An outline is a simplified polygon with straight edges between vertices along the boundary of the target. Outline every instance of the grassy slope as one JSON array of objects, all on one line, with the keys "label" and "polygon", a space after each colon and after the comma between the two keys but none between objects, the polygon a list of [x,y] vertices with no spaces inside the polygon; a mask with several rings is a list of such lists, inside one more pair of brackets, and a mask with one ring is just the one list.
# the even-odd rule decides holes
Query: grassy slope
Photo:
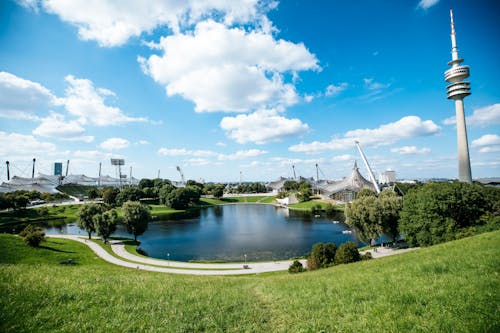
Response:
[{"label": "grassy slope", "polygon": [[[201,331],[219,332],[228,331],[265,332],[330,331],[359,332],[363,331],[412,332],[446,331],[451,332],[498,331],[500,314],[499,248],[500,231],[497,231],[396,256],[296,275],[281,274],[247,277],[196,277],[169,275],[122,268],[108,264],[99,259],[82,244],[61,240],[49,240],[42,249],[26,248],[16,236],[0,235],[0,295],[0,332],[58,331],[63,332],[86,331],[92,332],[127,331],[190,332]],[[62,266],[59,261],[72,257],[79,263],[75,266]]]}]

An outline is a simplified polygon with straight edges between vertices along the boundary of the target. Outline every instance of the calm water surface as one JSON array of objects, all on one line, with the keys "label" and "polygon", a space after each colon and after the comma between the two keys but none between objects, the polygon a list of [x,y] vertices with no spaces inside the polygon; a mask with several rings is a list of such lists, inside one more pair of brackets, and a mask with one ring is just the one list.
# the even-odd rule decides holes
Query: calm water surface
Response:
[{"label": "calm water surface", "polygon": [[[350,229],[343,223],[333,224],[334,219],[343,221],[343,214],[333,218],[319,217],[275,207],[271,205],[237,204],[234,205],[217,206],[201,209],[198,217],[181,219],[151,222],[146,232],[137,239],[141,241],[141,247],[151,257],[166,259],[170,253],[169,259],[184,261],[194,260],[233,261],[244,261],[244,253],[249,261],[255,261],[285,259],[305,255],[316,242],[333,242],[338,245],[348,241],[359,242],[354,234],[343,234],[342,231]],[[47,228],[46,233],[51,234],[65,233],[86,235],[85,231],[81,230],[76,225],[67,225],[60,228]],[[119,225],[113,236],[131,237],[123,225]]]}]

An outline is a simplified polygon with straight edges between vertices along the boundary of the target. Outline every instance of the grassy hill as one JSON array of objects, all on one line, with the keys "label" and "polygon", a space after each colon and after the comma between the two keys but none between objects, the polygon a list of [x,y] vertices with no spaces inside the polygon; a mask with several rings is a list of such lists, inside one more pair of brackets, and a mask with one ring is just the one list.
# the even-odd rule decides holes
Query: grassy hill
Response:
[{"label": "grassy hill", "polygon": [[[40,249],[27,248],[17,236],[0,235],[0,331],[5,332],[132,332],[147,331],[170,332],[340,332],[383,332],[498,332],[500,328],[500,278],[500,230],[395,256],[295,275],[283,273],[241,277],[213,277],[179,276],[121,268],[107,263],[98,258],[83,244],[58,239],[50,240]],[[63,265],[59,263],[70,258],[76,261],[77,265]]]}]

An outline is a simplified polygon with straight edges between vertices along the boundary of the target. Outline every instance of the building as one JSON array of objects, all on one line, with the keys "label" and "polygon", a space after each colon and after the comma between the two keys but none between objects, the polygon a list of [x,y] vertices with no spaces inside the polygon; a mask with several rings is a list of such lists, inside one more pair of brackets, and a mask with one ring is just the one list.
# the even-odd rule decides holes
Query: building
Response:
[{"label": "building", "polygon": [[447,64],[452,67],[445,72],[445,81],[450,83],[447,87],[447,98],[455,101],[456,122],[458,153],[458,178],[460,182],[472,183],[471,170],[467,135],[463,99],[470,94],[470,82],[464,81],[469,75],[469,66],[461,65],[463,59],[458,57],[458,49],[456,43],[456,36],[452,10],[450,10],[452,52],[452,60]]},{"label": "building", "polygon": [[353,167],[351,175],[347,177],[340,181],[329,184],[321,188],[322,195],[333,199],[345,202],[349,202],[355,199],[357,194],[363,189],[368,189],[375,192],[375,189],[373,183],[364,178],[360,173],[356,162],[355,160]]},{"label": "building", "polygon": [[396,175],[395,171],[391,170],[386,170],[386,171],[380,174],[379,177],[379,183],[382,184],[392,184],[396,182]]}]

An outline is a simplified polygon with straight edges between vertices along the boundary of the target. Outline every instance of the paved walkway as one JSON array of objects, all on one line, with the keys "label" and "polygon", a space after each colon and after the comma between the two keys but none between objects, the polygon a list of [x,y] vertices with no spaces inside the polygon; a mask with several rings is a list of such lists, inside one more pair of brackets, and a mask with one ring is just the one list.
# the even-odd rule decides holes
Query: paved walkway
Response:
[{"label": "paved walkway", "polygon": [[[83,243],[90,247],[90,249],[105,261],[118,265],[135,269],[167,273],[191,275],[234,275],[257,274],[261,273],[287,270],[293,261],[282,261],[268,262],[248,263],[248,267],[246,270],[241,263],[213,264],[194,263],[162,260],[134,255],[126,250],[124,244],[120,241],[110,241],[111,247],[113,251],[118,257],[113,256],[104,249],[98,244],[79,235],[47,235],[47,237],[69,239]],[[375,253],[374,249],[360,253],[371,252],[373,258],[377,258],[406,252],[418,249],[414,248],[395,250],[388,248],[379,247]],[[305,267],[306,260],[300,260]],[[129,261],[135,261],[135,263]]]},{"label": "paved walkway", "polygon": [[[110,254],[96,243],[76,235],[47,235],[47,237],[69,239],[83,243],[90,247],[97,255],[106,261],[121,266],[143,270],[167,273],[193,275],[235,275],[256,274],[268,272],[287,270],[293,261],[282,261],[258,263],[248,263],[248,269],[244,269],[242,264],[205,264],[170,261],[142,257],[131,254],[125,250],[123,243],[119,242],[113,242],[112,246],[113,252],[125,259],[139,262],[141,263],[134,263],[120,259]],[[301,262],[305,265],[305,259]],[[151,265],[157,265],[163,267],[151,266]]]}]

